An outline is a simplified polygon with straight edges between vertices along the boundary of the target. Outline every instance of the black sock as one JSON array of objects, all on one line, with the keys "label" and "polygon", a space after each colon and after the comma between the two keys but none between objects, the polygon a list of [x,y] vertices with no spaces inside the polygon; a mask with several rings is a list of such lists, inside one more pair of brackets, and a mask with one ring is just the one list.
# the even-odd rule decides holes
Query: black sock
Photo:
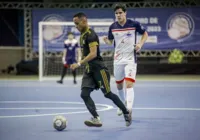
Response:
[{"label": "black sock", "polygon": [[97,118],[99,116],[96,110],[96,107],[94,102],[90,96],[90,94],[92,90],[93,89],[87,88],[83,88],[81,94],[81,98],[83,99],[86,106],[89,111],[93,116],[95,118]]},{"label": "black sock", "polygon": [[85,100],[84,99],[85,104],[87,107],[87,108],[91,114],[92,114],[94,118],[96,118],[100,115],[97,114],[96,107],[94,103],[94,102],[90,96]]},{"label": "black sock", "polygon": [[127,109],[123,103],[115,93],[114,95],[111,91],[110,93],[108,93],[104,96],[107,98],[111,99],[114,103],[115,105],[121,109],[124,114],[128,114],[129,113]]},{"label": "black sock", "polygon": [[73,70],[72,72],[74,79],[75,82],[76,80],[76,70]]},{"label": "black sock", "polygon": [[61,80],[62,82],[64,77],[65,77],[67,69],[67,67],[63,66],[63,68],[61,76]]}]

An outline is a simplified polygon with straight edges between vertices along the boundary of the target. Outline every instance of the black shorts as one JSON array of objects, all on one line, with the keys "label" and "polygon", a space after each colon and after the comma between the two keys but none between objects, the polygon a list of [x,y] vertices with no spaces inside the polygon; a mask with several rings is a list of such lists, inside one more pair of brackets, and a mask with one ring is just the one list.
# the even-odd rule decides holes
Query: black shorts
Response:
[{"label": "black shorts", "polygon": [[110,75],[107,69],[105,68],[100,68],[88,73],[86,72],[85,71],[83,75],[81,89],[85,87],[86,87],[98,90],[99,89],[101,89],[104,94],[106,94],[110,92]]},{"label": "black shorts", "polygon": [[67,59],[65,60],[68,65],[71,64],[76,63],[77,62],[75,58],[69,58],[71,59]]}]

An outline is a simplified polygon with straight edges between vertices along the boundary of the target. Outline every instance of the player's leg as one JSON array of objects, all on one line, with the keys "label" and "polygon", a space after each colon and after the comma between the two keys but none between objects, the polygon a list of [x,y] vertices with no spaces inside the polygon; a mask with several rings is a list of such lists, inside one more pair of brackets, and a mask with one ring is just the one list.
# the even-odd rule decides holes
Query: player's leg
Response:
[{"label": "player's leg", "polygon": [[72,71],[72,73],[74,80],[74,84],[77,84],[76,77],[76,69]]},{"label": "player's leg", "polygon": [[[125,65],[121,64],[122,65],[114,65],[114,75],[117,87],[118,93],[119,96],[122,102],[125,103],[125,97],[126,99],[125,95],[125,92],[123,87],[124,83],[125,72],[124,69]],[[122,115],[122,111],[118,108],[117,112],[117,116],[118,114],[119,116]]]},{"label": "player's leg", "polygon": [[111,92],[110,87],[110,75],[107,69],[102,69],[99,71],[96,70],[94,77],[96,83],[98,83],[99,87],[104,94],[105,97],[113,101],[113,102],[117,107],[121,109],[123,113],[125,118],[126,124],[128,127],[132,122],[130,120],[128,116],[129,116],[129,112],[123,103],[117,95]]},{"label": "player's leg", "polygon": [[62,84],[63,82],[64,77],[65,77],[68,66],[69,65],[65,64],[64,63],[61,75],[61,79],[58,81],[56,82]]},{"label": "player's leg", "polygon": [[[74,84],[77,84],[76,77],[76,69],[74,70],[72,70],[73,80]],[[76,59],[75,58],[71,60],[71,64],[76,63],[77,63]]]},{"label": "player's leg", "polygon": [[92,116],[91,120],[86,120],[85,123],[87,126],[91,126],[100,127],[102,126],[102,124],[100,120],[100,118],[96,110],[96,108],[95,104],[90,95],[93,90],[94,89],[90,88],[84,87],[83,89],[82,87],[81,93],[81,97],[83,100],[87,108],[92,115],[93,117]]},{"label": "player's leg", "polygon": [[127,107],[131,112],[132,110],[132,109],[134,101],[134,86],[136,74],[137,65],[135,64],[127,64],[125,67],[125,77],[126,89],[126,93]]},{"label": "player's leg", "polygon": [[94,88],[95,90],[96,86],[96,85],[91,75],[91,74],[84,73],[82,81],[81,90],[81,97],[83,100],[87,108],[92,115],[93,117],[92,116],[91,120],[86,120],[84,123],[88,126],[101,127],[102,125],[101,120],[100,122],[100,118],[96,110],[96,108],[95,104],[90,95]]}]

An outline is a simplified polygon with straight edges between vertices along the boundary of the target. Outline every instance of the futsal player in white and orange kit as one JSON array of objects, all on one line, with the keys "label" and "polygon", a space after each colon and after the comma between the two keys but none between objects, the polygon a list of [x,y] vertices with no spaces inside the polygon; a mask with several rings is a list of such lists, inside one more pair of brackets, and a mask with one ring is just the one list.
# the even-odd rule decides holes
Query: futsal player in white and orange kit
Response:
[{"label": "futsal player in white and orange kit", "polygon": [[[126,104],[128,109],[132,112],[132,110],[134,99],[134,84],[136,79],[137,66],[137,62],[136,53],[140,50],[147,39],[148,35],[147,31],[143,28],[139,22],[131,20],[126,18],[126,6],[122,4],[117,4],[114,9],[115,15],[117,21],[112,24],[109,29],[108,36],[109,37],[104,37],[104,40],[106,44],[111,45],[113,44],[113,39],[114,41],[115,50],[114,53],[114,76],[116,81],[118,92],[119,95],[121,100]],[[138,42],[137,39],[137,35],[138,33],[142,35],[140,40]],[[122,110],[118,109],[116,114],[120,115],[122,114]],[[123,87],[124,83],[125,80],[125,88]]]}]

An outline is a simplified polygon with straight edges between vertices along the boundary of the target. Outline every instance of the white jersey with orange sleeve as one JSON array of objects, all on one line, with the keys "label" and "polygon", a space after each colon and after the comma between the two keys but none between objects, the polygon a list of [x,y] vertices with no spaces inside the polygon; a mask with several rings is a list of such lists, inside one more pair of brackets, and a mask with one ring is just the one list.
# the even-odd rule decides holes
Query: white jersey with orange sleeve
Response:
[{"label": "white jersey with orange sleeve", "polygon": [[110,40],[114,40],[115,51],[114,54],[114,64],[125,64],[132,63],[132,64],[137,62],[136,57],[136,52],[134,48],[134,47],[137,42],[137,33],[142,34],[146,31],[145,30],[141,25],[139,22],[128,19],[127,20],[124,26],[122,26],[117,22],[115,22],[110,26],[108,35],[108,39]]}]

